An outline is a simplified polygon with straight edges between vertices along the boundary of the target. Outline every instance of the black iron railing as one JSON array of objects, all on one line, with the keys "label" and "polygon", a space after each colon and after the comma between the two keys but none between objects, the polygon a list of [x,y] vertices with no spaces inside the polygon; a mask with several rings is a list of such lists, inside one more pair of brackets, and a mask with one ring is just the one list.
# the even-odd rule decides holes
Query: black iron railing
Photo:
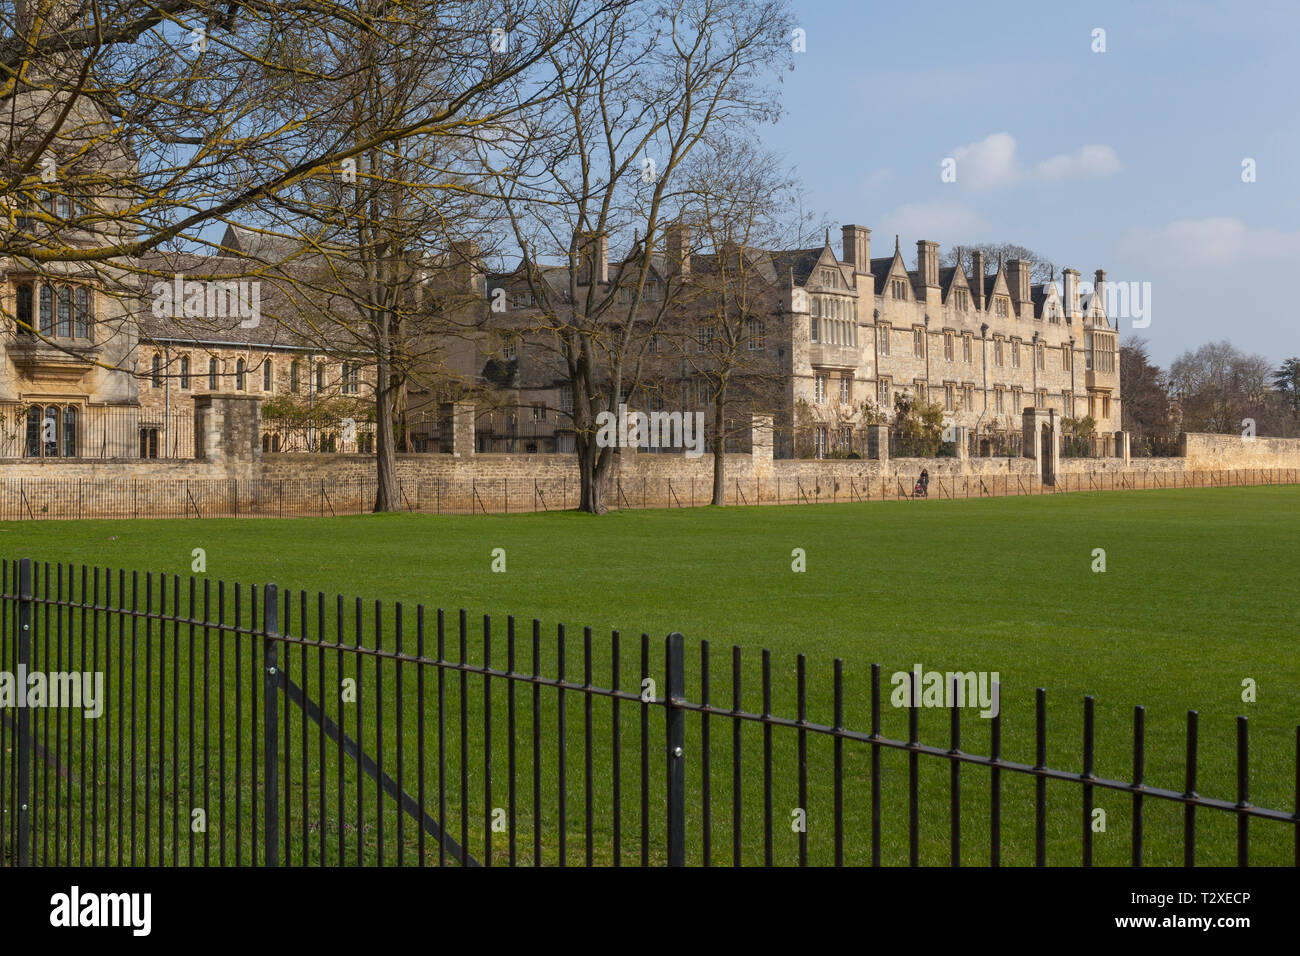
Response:
[{"label": "black iron railing", "polygon": [[[1046,862],[1050,841],[1085,865],[1093,862],[1094,804],[1101,791],[1128,796],[1130,862],[1165,861],[1180,848],[1183,863],[1222,862],[1197,855],[1198,821],[1208,813],[1235,819],[1237,863],[1252,862],[1252,833],[1267,827],[1265,848],[1278,863],[1278,839],[1290,840],[1300,864],[1300,815],[1251,804],[1248,722],[1236,721],[1236,795],[1223,799],[1198,793],[1199,731],[1196,711],[1187,715],[1182,789],[1147,780],[1145,710],[1133,708],[1131,779],[1097,776],[1094,700],[1083,700],[1082,762],[1076,771],[1048,766],[1047,692],[1036,690],[1032,762],[1003,753],[1003,709],[975,722],[988,730],[989,754],[974,753],[964,740],[962,675],[952,675],[946,743],[921,741],[921,689],[913,673],[905,739],[884,733],[880,667],[870,667],[868,727],[856,727],[842,660],[833,661],[828,695],[811,691],[805,655],[795,657],[794,684],[774,676],[772,653],[762,650],[756,697],[737,646],[719,663],[706,640],[691,650],[678,632],[663,641],[596,641],[588,627],[577,643],[559,626],[553,639],[484,617],[472,639],[468,616],[265,588],[230,586],[211,580],[36,563],[26,559],[2,563],[0,673],[45,676],[45,697],[0,709],[0,862],[16,865],[355,865],[911,863]],[[1163,818],[1149,840],[1146,809],[1155,802],[1182,807],[1181,828]],[[818,839],[789,820],[812,814]],[[1033,838],[1008,839],[1003,823],[1023,833],[1032,817]],[[946,765],[947,786],[938,786],[932,768]],[[1010,784],[1012,777],[1033,780],[1033,792]],[[817,707],[827,707],[829,723],[811,719]],[[973,829],[988,855],[969,847]]]}]

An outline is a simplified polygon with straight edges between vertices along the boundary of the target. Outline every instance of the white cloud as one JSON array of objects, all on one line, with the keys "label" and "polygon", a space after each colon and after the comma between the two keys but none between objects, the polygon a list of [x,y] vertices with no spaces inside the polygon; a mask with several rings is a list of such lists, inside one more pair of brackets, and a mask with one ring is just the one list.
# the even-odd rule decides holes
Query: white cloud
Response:
[{"label": "white cloud", "polygon": [[1028,170],[1022,168],[1017,158],[1017,142],[1010,133],[993,133],[981,141],[956,148],[952,153],[956,163],[957,182],[979,189],[1000,188],[1031,180],[1056,182],[1115,174],[1123,167],[1113,147],[1097,144],[1084,145],[1073,154],[1059,154],[1040,162]]},{"label": "white cloud", "polygon": [[1200,265],[1240,261],[1249,258],[1293,258],[1300,255],[1300,231],[1287,233],[1270,227],[1252,228],[1234,217],[1207,217],[1200,219],[1176,220],[1155,228],[1132,228],[1122,238],[1118,247],[1122,254],[1142,261],[1172,265]]},{"label": "white cloud", "polygon": [[[873,236],[888,236],[894,234],[910,237],[913,243],[919,239],[938,241],[942,245],[963,241],[968,236],[985,230],[988,224],[984,218],[963,204],[944,201],[934,201],[926,203],[905,204],[883,217],[878,228],[873,229]],[[873,254],[878,257],[890,254],[892,250],[873,243]]]},{"label": "white cloud", "polygon": [[1082,146],[1077,152],[1071,155],[1062,154],[1050,158],[1038,164],[1034,170],[1036,177],[1049,181],[1059,181],[1110,175],[1120,171],[1122,165],[1114,149],[1108,146],[1095,144]]},{"label": "white cloud", "polygon": [[959,147],[953,153],[956,163],[957,182],[980,188],[991,188],[1014,184],[1021,176],[1015,157],[1016,143],[1014,137],[1007,133],[994,133],[982,141]]}]

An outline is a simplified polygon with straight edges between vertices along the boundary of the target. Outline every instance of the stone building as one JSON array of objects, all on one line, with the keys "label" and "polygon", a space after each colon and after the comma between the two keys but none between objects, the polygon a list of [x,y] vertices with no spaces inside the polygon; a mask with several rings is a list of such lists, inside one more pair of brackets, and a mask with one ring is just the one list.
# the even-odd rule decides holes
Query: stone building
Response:
[{"label": "stone building", "polygon": [[817,425],[816,443],[819,453],[847,443],[844,420],[860,420],[864,401],[887,414],[900,390],[941,405],[947,421],[978,434],[1020,431],[1022,413],[1031,407],[1067,419],[1094,418],[1097,434],[1115,434],[1121,421],[1117,330],[1105,314],[1105,272],[1096,270],[1091,294],[1081,295],[1079,271],[1065,268],[1060,293],[1054,283],[1030,284],[1030,261],[987,263],[975,252],[971,276],[960,265],[940,268],[937,242],[917,241],[917,269],[907,269],[897,237],[892,256],[870,258],[870,229],[844,225],[842,253],[838,258],[829,244],[801,253],[791,287],[793,367],[789,400],[809,402]]},{"label": "stone building", "polygon": [[[732,397],[726,439],[729,450],[745,450],[745,433],[753,412],[771,412],[778,456],[865,451],[864,425],[893,417],[896,397],[904,393],[940,405],[953,435],[974,434],[973,453],[988,455],[1002,437],[1020,434],[1026,409],[1061,419],[1094,418],[1098,453],[1108,454],[1121,420],[1117,330],[1105,314],[1105,272],[1096,270],[1091,293],[1082,295],[1079,271],[1064,269],[1060,291],[1053,282],[1033,284],[1029,261],[987,262],[976,252],[970,276],[961,265],[940,267],[938,243],[918,241],[916,270],[907,268],[897,237],[892,255],[872,259],[869,228],[847,225],[838,257],[829,240],[820,248],[788,250],[745,249],[692,254],[686,230],[668,229],[663,253],[653,260],[638,322],[646,331],[635,383],[623,388],[622,399],[634,408],[707,412],[725,366]],[[499,390],[508,428],[504,436],[494,424],[497,413],[479,412],[479,450],[560,451],[573,448],[568,382],[536,300],[538,291],[523,264],[515,271],[488,277],[488,296],[507,305],[490,316],[495,333],[461,356],[462,373]],[[554,301],[568,301],[573,287],[584,300],[594,278],[599,293],[630,298],[627,278],[636,262],[610,263],[605,241],[571,288],[567,267],[535,269]],[[717,317],[708,304],[718,282],[746,283],[743,314]],[[656,306],[667,297],[676,303],[660,315]]]},{"label": "stone building", "polygon": [[366,452],[374,449],[369,404],[373,394],[373,363],[364,349],[324,347],[331,331],[317,310],[302,300],[292,278],[279,271],[265,278],[258,275],[260,263],[276,260],[277,250],[264,248],[268,242],[249,230],[229,226],[220,244],[222,255],[172,255],[151,257],[142,271],[150,275],[137,315],[140,342],[133,358],[140,405],[140,456],[145,457],[189,457],[193,448],[194,397],[211,394],[249,394],[263,398],[263,451],[313,451]]},{"label": "stone building", "polygon": [[[37,256],[52,249],[101,247],[122,241],[130,230],[119,218],[131,199],[119,185],[137,165],[115,132],[116,124],[91,99],[59,92],[58,62],[32,66],[18,92],[6,101],[7,150],[3,162],[5,180],[18,183],[0,209],[0,226],[12,255],[0,259],[0,458],[70,459],[88,454],[130,454],[135,435],[130,421],[137,399],[136,379],[128,372],[135,344],[135,328],[130,319],[130,262],[114,259],[98,262],[38,261]],[[38,162],[33,168],[21,168],[35,152]]]}]

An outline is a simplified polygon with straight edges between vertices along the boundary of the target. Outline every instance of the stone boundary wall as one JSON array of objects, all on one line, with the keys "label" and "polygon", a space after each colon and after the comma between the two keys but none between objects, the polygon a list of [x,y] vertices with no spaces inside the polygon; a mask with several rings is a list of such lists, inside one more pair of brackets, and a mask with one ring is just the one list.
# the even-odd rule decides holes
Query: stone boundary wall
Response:
[{"label": "stone boundary wall", "polygon": [[[259,401],[248,395],[213,395],[196,404],[197,459],[23,460],[0,463],[0,521],[45,517],[134,517],[359,514],[373,507],[376,468],[373,456],[350,454],[261,454]],[[1025,445],[1050,466],[1056,483],[1044,485],[1039,457],[969,458],[963,434],[956,443],[963,455],[951,458],[889,458],[886,426],[876,426],[869,459],[773,460],[770,417],[755,415],[750,453],[726,455],[725,493],[728,504],[776,504],[908,497],[922,469],[929,470],[932,497],[967,497],[1123,488],[1148,488],[1296,482],[1300,471],[1300,440],[1199,434],[1183,435],[1182,458],[1128,459],[1126,435],[1116,436],[1121,456],[1110,458],[1062,458],[1052,438],[1056,420],[1039,410],[1025,409]],[[413,511],[445,512],[562,510],[576,506],[580,485],[576,454],[474,454],[473,416],[457,405],[451,418],[450,454],[398,454],[397,467],[405,507]],[[618,453],[605,492],[610,508],[700,506],[712,500],[713,457],[654,454],[625,449]]]},{"label": "stone boundary wall", "polygon": [[1180,437],[1180,450],[1188,468],[1196,469],[1251,468],[1300,468],[1300,439],[1269,438],[1261,437],[1244,438],[1239,435],[1188,433]]},{"label": "stone boundary wall", "polygon": [[[58,518],[170,518],[339,516],[366,514],[373,506],[376,484],[357,460],[347,462],[326,455],[308,468],[284,469],[284,477],[242,480],[227,478],[13,478],[0,481],[0,521]],[[778,462],[770,474],[757,474],[740,460],[726,481],[727,505],[805,504],[909,499],[921,466],[930,469],[930,499],[992,497],[1091,491],[1300,483],[1300,469],[1189,470],[1170,465],[1182,459],[1168,459],[1151,468],[1066,471],[1058,475],[1054,486],[1041,483],[1033,471],[1019,466],[959,470],[934,468],[932,459],[899,460],[891,469],[846,462]],[[440,462],[404,462],[400,469],[403,509],[429,513],[509,513],[571,509],[577,505],[579,485],[575,467],[533,476],[525,457],[520,478],[519,462],[492,461],[516,456],[482,456],[482,469],[436,467]],[[605,502],[612,509],[695,507],[711,503],[711,469],[684,475],[669,469],[623,468],[612,479]],[[348,477],[339,477],[335,465],[348,468]]]}]

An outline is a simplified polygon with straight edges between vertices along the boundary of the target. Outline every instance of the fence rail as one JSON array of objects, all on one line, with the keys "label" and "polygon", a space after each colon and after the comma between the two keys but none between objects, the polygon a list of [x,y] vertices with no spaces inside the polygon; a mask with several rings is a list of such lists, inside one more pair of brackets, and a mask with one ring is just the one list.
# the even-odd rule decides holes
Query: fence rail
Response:
[{"label": "fence rail", "polygon": [[134,406],[101,406],[51,402],[39,404],[0,403],[0,459],[57,461],[66,459],[97,460],[125,458],[159,458],[192,459],[194,455],[193,414]]},{"label": "fence rail", "polygon": [[[245,481],[233,479],[156,480],[130,479],[11,479],[0,479],[0,520],[165,517],[169,518],[324,517],[371,512],[377,488],[375,480],[274,479]],[[1101,491],[1287,484],[1300,483],[1300,469],[1244,469],[1191,472],[1172,470],[1073,472],[1058,475],[1054,484],[1045,484],[1033,473],[1013,472],[990,475],[930,476],[928,499],[977,498]],[[412,479],[400,482],[399,500],[406,511],[437,514],[508,513],[571,509],[578,504],[579,481],[564,478]],[[727,505],[772,505],[845,503],[912,498],[921,469],[933,466],[933,461],[916,460],[914,474],[877,477],[817,473],[819,466],[810,466],[807,474],[767,479],[733,479],[725,482]],[[614,479],[607,489],[607,504],[614,509],[698,507],[711,503],[712,481],[646,477],[640,480]]]},{"label": "fence rail", "polygon": [[[807,658],[795,656],[794,682],[774,679],[773,654],[763,649],[757,674],[738,645],[721,655],[674,632],[663,641],[596,640],[588,627],[576,642],[561,625],[544,641],[539,620],[517,635],[514,617],[471,625],[467,616],[416,608],[162,575],[19,561],[0,567],[0,671],[46,675],[51,692],[60,674],[100,675],[102,686],[72,706],[8,706],[0,711],[0,863],[15,865],[426,865],[894,863],[1046,862],[1049,848],[1093,863],[1093,808],[1098,792],[1126,794],[1132,806],[1128,859],[1135,866],[1180,850],[1185,865],[1198,864],[1197,824],[1207,812],[1234,820],[1236,862],[1253,862],[1252,833],[1264,827],[1275,863],[1278,840],[1288,834],[1300,864],[1300,815],[1251,804],[1248,720],[1236,720],[1236,794],[1217,798],[1198,793],[1199,717],[1186,715],[1184,778],[1179,786],[1157,786],[1146,777],[1145,710],[1133,708],[1132,779],[1098,776],[1095,701],[1084,697],[1081,768],[1049,767],[1046,690],[1035,690],[1031,762],[1004,748],[1003,707],[987,721],[989,755],[965,745],[959,696],[927,722],[948,729],[945,743],[922,742],[919,684],[897,714],[882,713],[881,669],[870,667],[868,711],[835,659],[827,688],[811,689]],[[1159,844],[1148,840],[1148,805],[1179,806],[1181,827],[1150,813]],[[789,827],[788,805],[816,817],[816,827]],[[906,737],[884,732],[906,716]],[[1033,792],[1010,784],[1013,779],[1033,780]]]}]

